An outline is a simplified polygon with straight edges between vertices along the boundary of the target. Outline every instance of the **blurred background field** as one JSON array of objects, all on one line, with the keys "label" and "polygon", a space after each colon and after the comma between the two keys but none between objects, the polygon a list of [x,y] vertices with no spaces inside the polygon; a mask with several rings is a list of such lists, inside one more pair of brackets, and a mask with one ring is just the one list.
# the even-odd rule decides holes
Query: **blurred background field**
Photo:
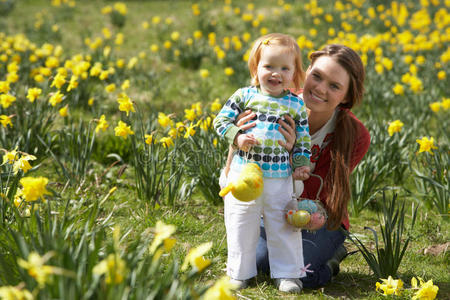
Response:
[{"label": "blurred background field", "polygon": [[[392,277],[404,281],[403,293],[396,298],[409,298],[420,289],[412,289],[411,278],[418,277],[439,287],[438,298],[445,299],[450,296],[449,254],[445,247],[449,240],[449,121],[450,0],[397,1],[353,0],[333,1],[139,1],[26,1],[0,0],[0,152],[4,155],[1,170],[0,288],[0,295],[10,287],[39,299],[124,298],[195,298],[202,295],[225,274],[226,244],[222,201],[218,194],[218,177],[228,148],[210,128],[214,115],[236,89],[249,84],[246,59],[253,40],[265,33],[282,32],[294,35],[302,49],[304,66],[308,66],[308,54],[328,43],[340,43],[350,46],[362,56],[367,74],[363,104],[353,110],[371,132],[372,142],[368,154],[352,175],[351,232],[378,260],[395,252],[383,235],[390,214],[382,209],[397,195],[396,210],[405,202],[402,221],[395,219],[390,237],[399,248],[408,243],[404,257],[391,258],[401,262]],[[374,287],[388,273],[377,274],[359,252],[344,260],[340,273],[324,290],[305,290],[301,297],[320,299],[327,297],[381,299],[386,291]],[[239,299],[264,299],[295,298],[278,292],[269,278],[258,276],[250,288],[233,294]],[[189,250],[212,240],[212,245],[203,264],[185,257]],[[43,259],[34,268],[17,261],[29,259],[34,251]],[[345,244],[352,252],[359,247],[348,239]],[[379,246],[371,231],[363,228],[370,227],[377,231]],[[158,221],[175,225],[177,230],[161,225]],[[442,249],[435,255],[430,254],[434,248]],[[390,260],[378,264],[395,264]]]}]

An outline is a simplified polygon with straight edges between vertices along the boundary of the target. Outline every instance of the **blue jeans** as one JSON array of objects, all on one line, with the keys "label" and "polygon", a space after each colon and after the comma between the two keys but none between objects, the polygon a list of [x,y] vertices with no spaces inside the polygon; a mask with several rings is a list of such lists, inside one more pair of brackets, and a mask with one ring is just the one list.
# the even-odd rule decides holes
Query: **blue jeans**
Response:
[{"label": "blue jeans", "polygon": [[[306,277],[301,278],[304,287],[309,288],[318,288],[325,285],[331,281],[332,275],[330,268],[325,264],[334,254],[337,248],[342,245],[345,239],[344,233],[340,230],[330,231],[324,227],[314,233],[302,230],[302,238],[304,261],[305,266],[311,264],[307,269],[314,272],[308,272]],[[264,227],[263,220],[261,220],[260,232],[260,236],[257,247],[256,256],[257,268],[259,272],[270,274],[267,245],[266,240],[266,235]]]}]

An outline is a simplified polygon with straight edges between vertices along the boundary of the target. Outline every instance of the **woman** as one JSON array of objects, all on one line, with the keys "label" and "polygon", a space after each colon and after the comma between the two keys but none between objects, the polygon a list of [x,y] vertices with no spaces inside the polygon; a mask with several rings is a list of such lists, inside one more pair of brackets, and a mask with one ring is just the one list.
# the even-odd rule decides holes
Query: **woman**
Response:
[{"label": "woman", "polygon": [[[350,174],[366,153],[370,143],[370,136],[366,128],[350,111],[352,107],[361,103],[364,89],[363,85],[365,74],[363,65],[359,56],[354,50],[342,45],[327,45],[322,50],[314,52],[310,55],[311,64],[307,71],[303,92],[303,98],[309,111],[308,120],[312,142],[311,155],[312,173],[320,176],[324,182],[324,187],[319,196],[328,214],[327,226],[314,233],[302,231],[303,239],[303,251],[305,265],[309,265],[306,277],[301,278],[304,287],[313,288],[321,287],[331,281],[332,276],[337,274],[339,270],[339,263],[346,253],[343,243],[346,238],[340,227],[349,230],[349,222],[347,210],[348,203],[351,195]],[[269,272],[267,249],[263,224],[257,251],[257,263],[258,269],[264,272]],[[280,130],[286,138],[286,143],[282,144],[290,151],[295,141],[295,124],[291,118],[286,117],[287,124],[280,120],[280,124],[285,128]],[[316,199],[321,183],[317,177],[311,176],[304,184],[303,198]],[[251,112],[244,112],[238,125],[245,124],[243,129],[248,128],[252,123],[244,124],[256,116]]]}]

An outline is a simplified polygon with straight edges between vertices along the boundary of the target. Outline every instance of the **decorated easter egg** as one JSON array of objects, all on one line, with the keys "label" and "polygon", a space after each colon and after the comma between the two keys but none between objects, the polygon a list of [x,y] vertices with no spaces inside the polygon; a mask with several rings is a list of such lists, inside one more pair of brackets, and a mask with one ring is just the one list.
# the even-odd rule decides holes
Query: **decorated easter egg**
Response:
[{"label": "decorated easter egg", "polygon": [[288,223],[296,227],[303,227],[310,222],[310,215],[307,211],[303,210],[299,210],[295,211],[293,210],[289,210],[286,214],[286,218]]},{"label": "decorated easter egg", "polygon": [[326,217],[320,212],[316,212],[312,214],[311,213],[310,221],[307,227],[307,229],[313,231],[317,230],[321,228],[325,225],[326,219]]},{"label": "decorated easter egg", "polygon": [[298,209],[300,210],[304,210],[310,213],[311,214],[317,212],[318,208],[314,200],[305,199],[298,202]]}]

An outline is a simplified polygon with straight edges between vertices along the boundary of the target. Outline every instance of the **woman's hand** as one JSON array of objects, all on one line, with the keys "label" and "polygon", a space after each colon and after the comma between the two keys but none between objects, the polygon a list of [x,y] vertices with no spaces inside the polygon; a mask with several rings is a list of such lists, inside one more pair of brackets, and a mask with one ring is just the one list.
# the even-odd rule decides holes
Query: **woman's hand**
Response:
[{"label": "woman's hand", "polygon": [[286,141],[278,140],[279,145],[283,147],[290,152],[293,148],[294,145],[296,141],[295,123],[294,120],[288,115],[284,115],[284,117],[285,121],[284,121],[280,118],[278,122],[280,126],[278,130],[284,136]]},{"label": "woman's hand", "polygon": [[236,126],[238,126],[244,132],[250,128],[254,127],[257,124],[253,121],[254,122],[250,122],[256,115],[255,113],[250,110],[247,110],[238,115],[238,116],[236,120]]}]

